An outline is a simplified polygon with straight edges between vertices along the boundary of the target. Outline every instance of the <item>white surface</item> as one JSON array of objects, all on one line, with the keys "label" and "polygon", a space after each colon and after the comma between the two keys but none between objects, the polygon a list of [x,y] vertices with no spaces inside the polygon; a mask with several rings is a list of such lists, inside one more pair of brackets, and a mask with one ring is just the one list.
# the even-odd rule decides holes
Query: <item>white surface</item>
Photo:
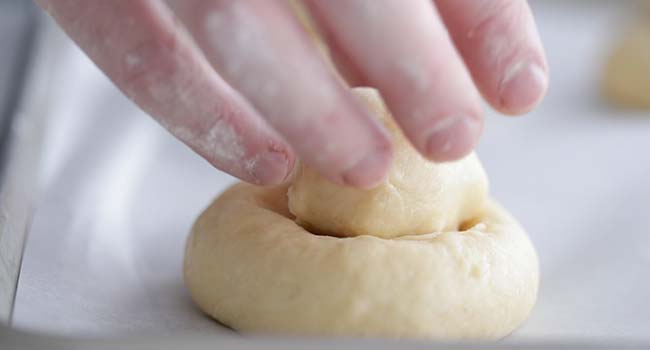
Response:
[{"label": "white surface", "polygon": [[[60,87],[51,92],[57,103],[51,111],[51,124],[43,180],[43,199],[36,214],[23,264],[14,318],[17,327],[63,334],[84,335],[135,333],[166,333],[183,330],[210,332],[220,329],[192,306],[183,287],[180,270],[185,235],[198,212],[232,179],[218,172],[171,137],[120,95],[78,51],[67,47],[60,65]],[[625,113],[611,109],[599,101],[597,85],[601,61],[624,7],[622,2],[537,2],[534,6],[551,65],[551,90],[542,107],[521,120],[490,115],[479,151],[491,180],[492,192],[527,228],[540,254],[542,274],[539,301],[529,321],[506,341],[614,338],[618,340],[650,340],[650,283],[646,278],[650,260],[650,185],[650,162],[646,153],[650,146],[650,115],[646,113]]]}]

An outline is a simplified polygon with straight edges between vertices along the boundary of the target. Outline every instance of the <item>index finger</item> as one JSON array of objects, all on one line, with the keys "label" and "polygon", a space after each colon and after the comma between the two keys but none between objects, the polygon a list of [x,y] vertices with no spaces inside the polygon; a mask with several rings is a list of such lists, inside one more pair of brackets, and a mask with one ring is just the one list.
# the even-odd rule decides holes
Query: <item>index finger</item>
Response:
[{"label": "index finger", "polygon": [[285,137],[304,162],[334,182],[360,187],[369,187],[381,181],[385,176],[391,160],[391,145],[387,134],[379,124],[348,91],[323,60],[285,1],[188,0],[169,2],[189,29],[209,60],[220,74],[243,94],[277,131]]}]

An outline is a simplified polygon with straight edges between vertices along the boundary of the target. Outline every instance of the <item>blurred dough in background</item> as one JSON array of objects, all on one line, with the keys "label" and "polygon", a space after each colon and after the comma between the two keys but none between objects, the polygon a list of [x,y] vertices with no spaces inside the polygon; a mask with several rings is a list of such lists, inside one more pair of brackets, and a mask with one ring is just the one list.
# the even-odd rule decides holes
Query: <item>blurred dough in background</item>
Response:
[{"label": "blurred dough in background", "polygon": [[629,28],[623,32],[619,42],[615,44],[604,68],[603,79],[603,92],[608,100],[622,107],[650,109],[650,1],[645,1],[641,19],[635,19]]}]

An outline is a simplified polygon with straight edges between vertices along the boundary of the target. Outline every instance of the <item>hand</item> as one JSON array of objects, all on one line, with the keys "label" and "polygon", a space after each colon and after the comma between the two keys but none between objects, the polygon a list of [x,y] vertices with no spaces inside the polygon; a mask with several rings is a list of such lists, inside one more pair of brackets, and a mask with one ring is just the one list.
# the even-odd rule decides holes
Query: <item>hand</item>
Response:
[{"label": "hand", "polygon": [[[164,2],[156,0],[37,0],[103,71],[132,100],[213,165],[248,182],[267,185],[280,183],[290,174],[297,154],[304,162],[334,182],[367,188],[383,180],[390,163],[392,146],[385,131],[354,98],[321,56],[290,10],[288,2],[280,0],[183,0]],[[483,122],[479,93],[497,110],[511,115],[526,112],[539,102],[547,88],[547,64],[529,7],[524,0],[304,0],[318,22],[331,49],[333,59],[351,82],[377,87],[406,135],[423,155],[435,161],[455,160],[471,151],[481,133]]]}]

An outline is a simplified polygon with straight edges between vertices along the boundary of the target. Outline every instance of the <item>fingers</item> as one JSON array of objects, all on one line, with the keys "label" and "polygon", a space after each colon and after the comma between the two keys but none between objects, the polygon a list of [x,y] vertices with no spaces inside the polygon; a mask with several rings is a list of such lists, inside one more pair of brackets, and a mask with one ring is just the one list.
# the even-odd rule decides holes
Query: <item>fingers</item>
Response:
[{"label": "fingers", "polygon": [[548,82],[548,68],[543,50],[529,6],[525,0],[496,0],[492,1],[470,0],[434,0],[459,50],[463,56],[480,90],[490,104],[503,113],[518,114],[526,112],[534,107],[542,98],[546,91]]},{"label": "fingers", "polygon": [[325,59],[342,79],[350,86],[364,86],[362,78],[354,65],[352,65],[349,59],[340,49],[336,47],[336,42],[331,40],[327,36],[327,32],[322,31],[305,5],[303,0],[289,0],[293,13],[298,19],[304,29],[309,35],[310,39],[315,42]]},{"label": "fingers", "polygon": [[368,83],[380,89],[389,107],[408,138],[422,154],[436,161],[454,160],[470,152],[476,143],[482,129],[482,114],[479,96],[468,73],[455,49],[430,0],[377,0],[373,1],[357,0],[334,0],[330,1],[308,0],[308,5],[328,35],[328,40],[332,41],[353,61]]},{"label": "fingers", "polygon": [[196,0],[192,1],[179,0],[170,2],[214,67],[233,87],[237,88],[284,138],[289,141],[304,162],[334,182],[361,187],[369,187],[381,181],[385,175],[391,159],[391,147],[389,139],[378,123],[348,92],[320,57],[314,45],[291,13],[287,3],[282,1]]},{"label": "fingers", "polygon": [[153,116],[176,136],[218,168],[249,182],[260,184],[278,184],[290,173],[294,159],[289,146],[268,127],[262,121],[254,110],[215,73],[173,18],[166,8],[158,1],[134,0],[105,1],[101,0],[39,0],[40,5],[54,17],[64,29],[108,76],[119,87],[142,108]]}]

